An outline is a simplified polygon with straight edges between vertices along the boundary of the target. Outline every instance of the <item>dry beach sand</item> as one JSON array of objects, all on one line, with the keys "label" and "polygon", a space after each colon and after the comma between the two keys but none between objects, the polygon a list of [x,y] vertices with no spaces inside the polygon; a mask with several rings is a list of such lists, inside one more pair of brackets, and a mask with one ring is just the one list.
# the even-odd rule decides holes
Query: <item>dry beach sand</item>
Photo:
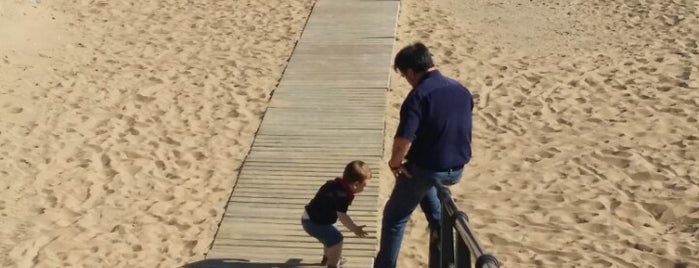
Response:
[{"label": "dry beach sand", "polygon": [[[476,97],[474,117],[474,158],[467,168],[461,183],[451,188],[460,207],[468,213],[479,240],[504,263],[503,267],[699,267],[699,87],[699,1],[576,1],[482,0],[468,1],[446,0],[426,1],[402,0],[395,50],[415,40],[421,40],[431,47],[438,66],[444,74],[454,77],[469,87]],[[398,267],[425,267],[427,253],[424,215],[419,210],[413,215]],[[399,105],[410,87],[394,72],[389,95],[386,149],[395,128]],[[382,189],[390,189],[391,177],[384,175]]]},{"label": "dry beach sand", "polygon": [[270,96],[280,77],[313,4],[311,0],[273,1],[34,1],[0,0],[0,224],[0,267],[175,267],[203,257],[212,241],[242,160],[249,149]]},{"label": "dry beach sand", "polygon": [[[176,267],[203,258],[213,238],[242,160],[250,147],[262,115],[313,4],[314,0],[226,1],[40,1],[0,0],[0,237],[0,267]],[[572,1],[484,0],[403,0],[401,6],[395,50],[418,39],[429,45],[442,72],[463,82],[476,96],[473,158],[460,184],[451,188],[458,203],[469,215],[479,240],[508,267],[699,267],[699,2],[678,0]],[[427,253],[424,217],[417,210],[410,223],[398,267],[425,267]],[[393,73],[388,97],[386,149],[396,128],[398,107],[410,86]],[[381,201],[385,201],[393,185],[387,169],[382,166]]]}]

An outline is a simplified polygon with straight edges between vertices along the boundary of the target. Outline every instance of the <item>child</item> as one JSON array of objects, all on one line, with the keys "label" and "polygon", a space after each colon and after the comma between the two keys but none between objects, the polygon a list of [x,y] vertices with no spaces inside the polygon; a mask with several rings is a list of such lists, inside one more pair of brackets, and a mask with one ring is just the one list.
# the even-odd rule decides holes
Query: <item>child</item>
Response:
[{"label": "child", "polygon": [[302,220],[303,229],[311,236],[319,240],[324,246],[324,255],[321,264],[331,268],[337,267],[341,256],[343,236],[335,225],[338,218],[343,225],[360,237],[364,237],[368,234],[362,229],[367,225],[357,226],[351,218],[346,214],[349,206],[354,198],[354,194],[362,192],[371,177],[371,171],[365,163],[357,160],[353,161],[346,165],[342,177],[327,181],[318,191],[313,199],[306,205]]}]

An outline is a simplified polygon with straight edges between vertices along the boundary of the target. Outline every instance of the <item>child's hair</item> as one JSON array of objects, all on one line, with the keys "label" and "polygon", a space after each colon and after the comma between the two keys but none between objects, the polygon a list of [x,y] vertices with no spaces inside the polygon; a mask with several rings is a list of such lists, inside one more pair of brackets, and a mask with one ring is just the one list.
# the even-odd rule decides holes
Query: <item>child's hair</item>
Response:
[{"label": "child's hair", "polygon": [[343,174],[343,180],[349,183],[361,182],[371,177],[371,171],[366,163],[359,160],[355,160],[346,165]]}]

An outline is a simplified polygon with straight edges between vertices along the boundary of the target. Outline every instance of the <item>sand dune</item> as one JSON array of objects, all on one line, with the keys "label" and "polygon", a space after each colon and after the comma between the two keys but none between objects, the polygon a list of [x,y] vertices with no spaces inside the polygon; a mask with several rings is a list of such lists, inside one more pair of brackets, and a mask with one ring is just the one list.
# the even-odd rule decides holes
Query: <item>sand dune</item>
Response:
[{"label": "sand dune", "polygon": [[267,104],[308,15],[313,1],[124,1],[28,1],[2,0],[0,4],[0,196],[0,267],[174,267],[203,257],[212,240],[242,160],[246,154]]}]

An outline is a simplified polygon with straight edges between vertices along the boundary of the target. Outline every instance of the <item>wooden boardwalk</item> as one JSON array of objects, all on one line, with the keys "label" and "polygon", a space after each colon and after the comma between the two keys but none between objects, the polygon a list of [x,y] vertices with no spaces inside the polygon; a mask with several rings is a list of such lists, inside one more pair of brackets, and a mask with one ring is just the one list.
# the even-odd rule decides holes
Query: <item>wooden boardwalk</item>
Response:
[{"label": "wooden boardwalk", "polygon": [[[341,174],[345,164],[353,160],[363,160],[371,166],[377,179],[382,153],[384,130],[385,93],[388,83],[399,1],[363,0],[318,0],[311,14],[278,87],[275,91],[249,154],[244,162],[215,240],[206,260],[196,267],[312,267],[318,263],[322,255],[322,245],[314,239],[307,236],[300,226],[300,219],[304,206],[323,182]],[[355,199],[349,213],[358,224],[366,224],[371,237],[358,238],[341,226],[346,238],[344,254],[349,267],[365,268],[371,266],[376,249],[378,181],[374,181]]]}]

